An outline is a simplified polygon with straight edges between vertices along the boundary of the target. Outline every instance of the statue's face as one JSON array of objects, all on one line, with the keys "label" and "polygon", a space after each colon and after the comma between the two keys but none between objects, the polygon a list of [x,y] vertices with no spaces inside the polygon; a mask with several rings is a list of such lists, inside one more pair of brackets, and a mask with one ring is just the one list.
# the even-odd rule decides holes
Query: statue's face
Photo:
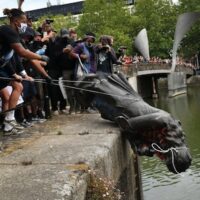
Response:
[{"label": "statue's face", "polygon": [[171,119],[167,127],[159,130],[149,131],[141,133],[141,135],[134,137],[128,140],[132,143],[132,147],[135,144],[137,153],[140,155],[152,156],[155,155],[161,159],[166,165],[169,170],[170,171],[174,173],[179,173],[183,172],[187,170],[191,164],[192,159],[189,150],[186,145],[185,142],[185,136],[180,123],[179,121]]},{"label": "statue's face", "polygon": [[185,135],[182,129],[180,122],[176,120],[173,120],[168,126],[168,127],[166,131],[166,135],[163,142],[162,146],[164,145],[166,150],[171,148],[171,149],[165,156],[165,162],[170,172],[177,173],[183,172],[187,170],[191,164],[192,158],[188,149],[185,143]]}]

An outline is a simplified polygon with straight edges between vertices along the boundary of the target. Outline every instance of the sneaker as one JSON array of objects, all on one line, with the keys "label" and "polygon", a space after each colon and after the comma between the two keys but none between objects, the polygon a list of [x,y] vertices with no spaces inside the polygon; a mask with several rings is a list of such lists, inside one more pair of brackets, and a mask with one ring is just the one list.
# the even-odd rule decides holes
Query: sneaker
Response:
[{"label": "sneaker", "polygon": [[58,110],[56,110],[52,112],[52,115],[56,116],[60,115],[59,114]]},{"label": "sneaker", "polygon": [[42,123],[46,121],[46,119],[44,119],[36,117],[32,117],[32,118],[31,122],[36,123]]},{"label": "sneaker", "polygon": [[28,127],[32,127],[34,125],[32,123],[27,121],[24,119],[23,122],[20,123],[20,125],[26,128]]},{"label": "sneaker", "polygon": [[45,114],[43,110],[39,110],[38,113],[38,117],[41,118],[45,118]]},{"label": "sneaker", "polygon": [[61,112],[59,113],[64,114],[69,114],[69,111],[66,109],[64,109],[59,111]]},{"label": "sneaker", "polygon": [[95,114],[99,112],[95,109],[93,108],[91,108],[89,107],[89,108],[85,110],[85,113],[90,114]]},{"label": "sneaker", "polygon": [[76,114],[74,106],[71,106],[69,109],[69,114],[71,115]]},{"label": "sneaker", "polygon": [[74,110],[70,110],[69,113],[71,115],[72,115],[76,114]]},{"label": "sneaker", "polygon": [[75,113],[77,114],[81,114],[83,112],[80,110],[76,110]]},{"label": "sneaker", "polygon": [[24,131],[23,130],[19,130],[19,129],[14,128],[8,131],[6,131],[4,130],[3,132],[3,136],[8,136],[15,135],[19,135],[23,133]]},{"label": "sneaker", "polygon": [[23,130],[25,128],[19,124],[14,120],[10,121],[6,121],[4,122],[10,125],[10,126],[14,128],[19,130]]}]

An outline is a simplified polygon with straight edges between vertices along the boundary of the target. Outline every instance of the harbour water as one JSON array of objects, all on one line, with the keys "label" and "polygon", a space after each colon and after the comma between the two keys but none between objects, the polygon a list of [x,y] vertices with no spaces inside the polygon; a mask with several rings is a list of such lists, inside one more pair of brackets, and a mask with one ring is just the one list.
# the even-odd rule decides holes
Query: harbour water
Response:
[{"label": "harbour water", "polygon": [[169,172],[166,167],[158,158],[154,157],[153,158],[143,157],[141,158],[143,190],[144,194],[144,200],[200,200],[200,86],[188,88],[187,94],[182,95],[172,98],[168,98],[166,91],[160,91],[160,99],[147,102],[152,105],[167,111],[172,114],[175,118],[179,119],[182,123],[183,128],[186,134],[186,140],[190,149],[193,158],[191,167],[185,172],[180,174],[173,174]]}]

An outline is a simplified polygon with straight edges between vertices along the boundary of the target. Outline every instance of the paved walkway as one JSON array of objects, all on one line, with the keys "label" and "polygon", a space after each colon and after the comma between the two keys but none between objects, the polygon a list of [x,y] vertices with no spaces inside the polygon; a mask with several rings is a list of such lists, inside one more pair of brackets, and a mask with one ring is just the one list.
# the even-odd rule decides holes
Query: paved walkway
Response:
[{"label": "paved walkway", "polygon": [[122,170],[125,166],[127,162],[127,156],[130,150],[127,148],[120,149],[126,142],[121,139],[121,135],[118,127],[112,123],[102,119],[99,114],[82,114],[67,116],[63,115],[57,116],[41,124],[36,124],[34,127],[26,129],[26,132],[20,136],[6,137],[1,137],[0,139],[2,150],[0,153],[0,200],[47,200],[70,199],[80,200],[85,199],[88,181],[88,175],[87,171],[88,167],[101,171],[107,177],[111,177],[114,181],[118,180]]}]

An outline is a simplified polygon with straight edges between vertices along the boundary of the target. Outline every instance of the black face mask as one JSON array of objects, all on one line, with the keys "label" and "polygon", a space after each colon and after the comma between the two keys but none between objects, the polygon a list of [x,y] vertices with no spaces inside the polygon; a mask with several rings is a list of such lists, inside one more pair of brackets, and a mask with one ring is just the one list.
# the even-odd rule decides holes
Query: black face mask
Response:
[{"label": "black face mask", "polygon": [[70,40],[66,37],[65,37],[61,39],[62,41],[62,42],[66,43]]}]

